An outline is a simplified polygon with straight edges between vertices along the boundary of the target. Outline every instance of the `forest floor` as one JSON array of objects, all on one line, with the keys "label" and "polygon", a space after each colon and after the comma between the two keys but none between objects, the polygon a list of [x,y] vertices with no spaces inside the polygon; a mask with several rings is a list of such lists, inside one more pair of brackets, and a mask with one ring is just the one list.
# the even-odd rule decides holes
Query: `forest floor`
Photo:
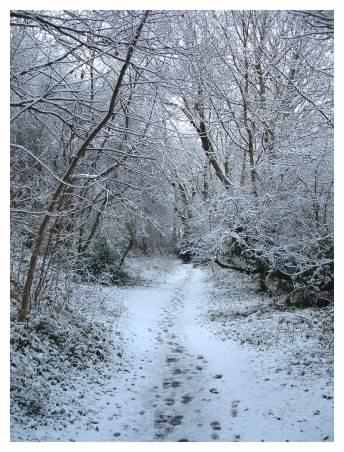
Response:
[{"label": "forest floor", "polygon": [[[156,259],[136,258],[128,260],[133,271],[140,270],[146,282],[136,287],[103,288],[102,309],[93,308],[93,314],[98,322],[104,321],[113,324],[112,339],[114,359],[108,363],[98,372],[95,366],[102,366],[101,362],[83,371],[69,370],[64,379],[63,391],[58,389],[59,382],[49,400],[49,408],[44,416],[24,415],[13,410],[11,425],[11,441],[293,441],[333,441],[333,378],[331,341],[326,340],[332,335],[323,329],[331,315],[327,308],[319,310],[278,311],[271,306],[271,300],[257,294],[251,280],[236,272],[216,273],[221,276],[212,277],[210,269],[201,268],[172,259]],[[80,285],[75,303],[82,303],[84,309],[97,302],[91,296],[92,288]]]}]

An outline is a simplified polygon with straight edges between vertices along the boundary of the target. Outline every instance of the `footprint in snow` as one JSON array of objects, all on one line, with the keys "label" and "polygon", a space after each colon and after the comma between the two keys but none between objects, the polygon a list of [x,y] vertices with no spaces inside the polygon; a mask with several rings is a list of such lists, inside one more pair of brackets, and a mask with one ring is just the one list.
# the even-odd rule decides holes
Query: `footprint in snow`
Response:
[{"label": "footprint in snow", "polygon": [[238,409],[237,409],[240,402],[239,400],[234,400],[233,402],[232,400],[231,416],[233,417],[237,417],[238,413]]},{"label": "footprint in snow", "polygon": [[209,389],[209,393],[210,392],[214,394],[219,394],[219,392],[216,388],[213,388]]},{"label": "footprint in snow", "polygon": [[182,400],[181,400],[183,404],[186,404],[190,402],[193,398],[191,395],[187,394],[186,394],[182,396]]},{"label": "footprint in snow", "polygon": [[213,421],[210,423],[210,427],[211,426],[213,430],[221,430],[221,425],[219,421]]},{"label": "footprint in snow", "polygon": [[177,346],[173,351],[173,352],[178,353],[182,353],[184,352],[184,348],[180,346]]},{"label": "footprint in snow", "polygon": [[181,382],[176,380],[164,380],[163,384],[163,388],[165,388],[165,389],[171,386],[172,387],[179,387],[181,384]]},{"label": "footprint in snow", "polygon": [[166,360],[167,363],[170,364],[168,363],[173,363],[178,361],[177,358],[173,357],[168,357]]},{"label": "footprint in snow", "polygon": [[181,424],[183,419],[183,415],[176,415],[171,418],[170,423],[171,425],[176,426]]}]

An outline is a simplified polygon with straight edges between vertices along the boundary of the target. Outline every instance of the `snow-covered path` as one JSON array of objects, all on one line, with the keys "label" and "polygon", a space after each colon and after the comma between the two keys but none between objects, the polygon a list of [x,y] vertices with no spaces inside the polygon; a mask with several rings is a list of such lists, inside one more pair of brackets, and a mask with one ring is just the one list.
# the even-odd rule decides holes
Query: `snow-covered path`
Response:
[{"label": "snow-covered path", "polygon": [[[234,342],[221,340],[209,332],[200,319],[207,308],[207,284],[205,272],[190,265],[178,264],[171,272],[166,282],[156,287],[127,289],[124,301],[129,313],[118,326],[127,345],[128,371],[119,382],[115,375],[116,391],[103,407],[104,399],[100,400],[98,430],[79,431],[76,440],[112,440],[116,438],[127,441],[163,440],[172,441],[210,441],[214,440],[231,441],[283,441],[288,440],[319,441],[331,431],[331,410],[327,400],[321,400],[321,382],[315,383],[312,391],[304,392],[302,387],[286,384],[286,377],[274,375],[271,379],[266,377],[262,355],[248,350]],[[313,415],[321,403],[320,415]],[[266,360],[275,358],[267,354]]]},{"label": "snow-covered path", "polygon": [[310,391],[282,374],[267,375],[266,365],[277,357],[272,352],[260,353],[230,340],[223,340],[210,332],[205,317],[209,287],[206,271],[171,261],[171,271],[164,282],[155,282],[152,287],[140,287],[120,289],[127,312],[114,326],[114,339],[124,341],[122,372],[111,374],[101,387],[92,384],[84,388],[84,402],[91,410],[91,415],[82,415],[71,424],[66,422],[62,431],[36,431],[36,438],[46,440],[59,439],[81,441],[281,441],[316,441],[333,438],[332,427],[332,407],[328,400],[321,397],[325,390],[322,380],[312,382]]}]

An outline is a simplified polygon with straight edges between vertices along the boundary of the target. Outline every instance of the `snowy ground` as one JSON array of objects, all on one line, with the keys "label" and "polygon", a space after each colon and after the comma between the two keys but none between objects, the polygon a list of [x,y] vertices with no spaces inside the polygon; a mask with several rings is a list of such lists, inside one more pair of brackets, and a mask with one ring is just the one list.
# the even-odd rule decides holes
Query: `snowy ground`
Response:
[{"label": "snowy ground", "polygon": [[[59,406],[59,415],[45,417],[43,422],[38,418],[23,417],[21,422],[12,422],[11,434],[14,441],[232,441],[316,441],[333,440],[333,411],[331,361],[316,339],[290,339],[290,331],[281,327],[299,318],[299,314],[280,312],[246,314],[248,310],[267,303],[251,291],[241,275],[230,272],[225,290],[213,285],[206,270],[183,264],[173,260],[156,260],[149,264],[147,260],[138,258],[131,264],[141,270],[150,283],[139,287],[106,289],[105,311],[113,323],[114,362],[102,369],[101,378],[95,369],[84,372],[71,372],[69,379],[70,383],[62,394],[58,391],[50,403]],[[257,332],[265,331],[260,343]],[[116,310],[111,311],[111,303],[116,303]],[[274,334],[279,340],[268,341]]]}]

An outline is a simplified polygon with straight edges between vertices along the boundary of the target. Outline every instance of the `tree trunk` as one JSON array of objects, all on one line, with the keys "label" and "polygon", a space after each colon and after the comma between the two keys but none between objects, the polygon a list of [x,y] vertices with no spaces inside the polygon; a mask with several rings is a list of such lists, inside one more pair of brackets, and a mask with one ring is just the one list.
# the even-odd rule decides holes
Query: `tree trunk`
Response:
[{"label": "tree trunk", "polygon": [[181,109],[185,115],[197,132],[200,138],[203,150],[204,150],[209,163],[213,168],[217,177],[222,183],[226,187],[224,188],[229,188],[232,184],[228,178],[225,174],[218,162],[215,156],[215,151],[209,138],[202,107],[198,103],[194,107],[196,112],[199,114],[200,118],[199,124],[197,124],[193,118],[186,99],[184,99],[185,107]]}]

